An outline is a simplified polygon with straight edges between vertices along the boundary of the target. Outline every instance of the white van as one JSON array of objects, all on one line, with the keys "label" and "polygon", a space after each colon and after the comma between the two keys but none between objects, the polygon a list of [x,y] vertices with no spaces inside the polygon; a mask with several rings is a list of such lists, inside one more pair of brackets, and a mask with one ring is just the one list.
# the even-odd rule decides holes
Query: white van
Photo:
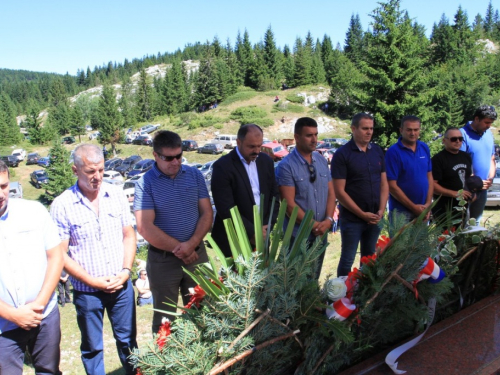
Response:
[{"label": "white van", "polygon": [[237,145],[237,135],[222,134],[217,136],[209,143],[216,143],[221,144],[224,148],[228,148],[232,149],[236,147]]}]

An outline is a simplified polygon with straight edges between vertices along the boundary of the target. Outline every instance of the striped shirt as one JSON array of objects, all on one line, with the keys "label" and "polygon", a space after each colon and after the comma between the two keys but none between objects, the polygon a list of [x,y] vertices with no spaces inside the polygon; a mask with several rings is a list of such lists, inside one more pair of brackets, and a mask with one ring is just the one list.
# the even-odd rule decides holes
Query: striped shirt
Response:
[{"label": "striped shirt", "polygon": [[[0,217],[0,300],[11,306],[18,307],[34,301],[40,292],[45,279],[48,264],[46,251],[54,248],[60,244],[57,229],[45,207],[37,202],[20,199],[9,199],[6,212]],[[19,328],[16,324],[0,317],[0,335],[4,332]],[[43,312],[44,318],[57,306],[56,296],[53,292]]]},{"label": "striped shirt", "polygon": [[171,178],[160,171],[155,163],[152,169],[145,174],[135,185],[134,211],[147,210],[155,210],[155,216],[154,225],[161,229],[168,235],[182,242],[189,240],[195,232],[196,227],[200,216],[199,207],[199,199],[209,198],[204,177],[197,168],[182,165],[178,173],[175,178]]},{"label": "striped shirt", "polygon": [[[69,246],[68,255],[93,277],[115,275],[122,270],[124,257],[123,234],[123,227],[132,226],[132,216],[130,212],[128,203],[121,189],[109,184],[103,183],[100,188],[99,195],[99,216],[95,213],[90,202],[82,193],[77,183],[55,199],[51,207],[51,215],[59,229],[60,240],[69,240]],[[86,292],[94,292],[99,290],[90,287],[72,277],[71,280],[75,290]]]}]

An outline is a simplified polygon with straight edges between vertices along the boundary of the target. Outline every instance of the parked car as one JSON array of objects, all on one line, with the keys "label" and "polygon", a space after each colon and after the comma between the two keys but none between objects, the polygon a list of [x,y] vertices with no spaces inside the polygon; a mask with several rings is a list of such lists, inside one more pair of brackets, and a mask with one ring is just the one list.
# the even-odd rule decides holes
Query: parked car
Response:
[{"label": "parked car", "polygon": [[142,132],[151,133],[157,130],[160,126],[159,124],[153,125],[154,124],[149,124],[140,128],[139,131]]},{"label": "parked car", "polygon": [[210,180],[212,176],[213,168],[213,163],[216,161],[214,160],[206,163],[201,167],[200,171],[206,180]]},{"label": "parked car", "polygon": [[100,132],[97,131],[97,132],[90,133],[89,136],[89,140],[93,140],[98,138],[100,136]]},{"label": "parked car", "polygon": [[123,160],[123,159],[116,157],[117,158],[113,158],[106,161],[105,162],[104,166],[105,170],[114,170],[122,164]]},{"label": "parked car", "polygon": [[13,150],[11,155],[16,156],[17,160],[22,161],[26,158],[26,151],[23,149],[16,149],[14,150]]},{"label": "parked car", "polygon": [[76,142],[75,137],[71,136],[65,136],[67,137],[63,137],[61,142],[63,143],[61,144],[72,144]]},{"label": "parked car", "polygon": [[33,185],[38,189],[40,189],[42,185],[49,182],[49,179],[46,171],[44,170],[34,170],[30,175],[30,180]]},{"label": "parked car", "polygon": [[115,180],[120,181],[124,181],[124,179],[122,175],[117,171],[111,170],[105,170],[103,174],[103,179]]},{"label": "parked car", "polygon": [[22,198],[23,196],[23,191],[22,186],[20,182],[10,182],[9,187],[9,198]]},{"label": "parked car", "polygon": [[185,165],[192,167],[196,167],[194,168],[201,169],[203,166],[203,164],[199,163],[188,163]]},{"label": "parked car", "polygon": [[141,160],[142,160],[142,157],[138,155],[132,155],[124,160],[120,166],[115,169],[115,171],[119,172],[123,177],[128,172],[134,168],[135,164]]},{"label": "parked car", "polygon": [[487,192],[487,198],[485,206],[488,207],[500,207],[500,183],[495,182],[496,178],[495,178],[493,183],[490,187]]},{"label": "parked car", "polygon": [[193,151],[197,149],[198,149],[198,145],[196,141],[192,140],[186,140],[182,141],[182,150],[185,151]]},{"label": "parked car", "polygon": [[147,135],[140,135],[135,138],[132,142],[132,144],[139,145],[152,145],[152,139],[150,135],[149,134]]},{"label": "parked car", "polygon": [[224,150],[223,146],[220,144],[213,143],[209,143],[197,149],[198,153],[217,154],[221,154]]},{"label": "parked car", "polygon": [[50,164],[50,157],[43,157],[39,159],[37,163],[39,166],[48,167]]},{"label": "parked car", "polygon": [[17,157],[13,155],[9,155],[7,156],[1,156],[0,159],[9,167],[18,167],[19,163],[19,161]]},{"label": "parked car", "polygon": [[236,147],[237,145],[237,135],[223,134],[215,137],[211,142],[212,143],[220,144],[225,148],[229,148],[231,149]]},{"label": "parked car", "polygon": [[29,153],[27,157],[26,165],[37,164],[41,156],[37,153]]},{"label": "parked car", "polygon": [[270,156],[273,160],[273,161],[277,161],[281,160],[290,153],[287,150],[283,145],[279,143],[271,142],[272,143],[263,144],[261,147],[261,152],[265,153]]},{"label": "parked car", "polygon": [[156,160],[152,159],[144,159],[140,161],[139,161],[129,173],[128,171],[127,177],[130,178],[142,173],[146,172],[152,168]]}]

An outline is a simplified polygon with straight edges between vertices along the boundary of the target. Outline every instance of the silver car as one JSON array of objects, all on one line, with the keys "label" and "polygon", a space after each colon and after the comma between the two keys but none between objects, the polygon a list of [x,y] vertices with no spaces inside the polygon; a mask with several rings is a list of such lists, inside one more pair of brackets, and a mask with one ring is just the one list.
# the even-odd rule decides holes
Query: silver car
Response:
[{"label": "silver car", "polygon": [[22,198],[23,196],[23,191],[22,186],[20,182],[10,182],[9,187],[9,198]]}]

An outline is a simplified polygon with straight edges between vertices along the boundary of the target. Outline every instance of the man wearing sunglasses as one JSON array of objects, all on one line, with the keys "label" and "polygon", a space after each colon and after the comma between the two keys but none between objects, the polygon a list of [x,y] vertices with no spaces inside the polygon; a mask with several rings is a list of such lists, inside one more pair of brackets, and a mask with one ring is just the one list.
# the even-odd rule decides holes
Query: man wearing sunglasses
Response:
[{"label": "man wearing sunglasses", "polygon": [[473,117],[473,121],[470,121],[460,130],[464,139],[460,149],[471,155],[472,161],[472,172],[475,176],[479,176],[483,181],[483,190],[477,194],[476,200],[469,205],[470,217],[480,221],[487,199],[487,190],[492,184],[496,169],[496,164],[494,155],[495,151],[494,140],[493,135],[489,128],[497,118],[497,114],[493,106],[483,105],[476,109]]},{"label": "man wearing sunglasses", "polygon": [[[322,236],[332,227],[336,201],[333,184],[328,165],[324,157],[315,151],[318,138],[318,125],[314,119],[308,117],[298,118],[295,125],[294,134],[296,145],[295,149],[279,163],[276,172],[277,181],[281,198],[287,200],[287,215],[291,214],[295,206],[299,206],[298,213],[292,236],[295,237],[301,222],[307,210],[312,210],[314,223],[311,233],[307,240],[311,245],[318,236]],[[324,252],[319,260],[316,278],[319,278],[324,257]],[[284,227],[288,226],[288,216],[286,216]]]},{"label": "man wearing sunglasses", "polygon": [[453,210],[453,207],[458,205],[459,192],[462,190],[461,197],[467,200],[471,199],[472,193],[465,190],[466,179],[471,176],[472,170],[472,161],[470,155],[465,152],[460,150],[463,140],[462,134],[459,129],[455,127],[451,127],[446,130],[442,140],[444,149],[432,157],[432,172],[434,180],[434,199],[441,197],[432,210],[433,217],[437,220],[443,219],[447,212],[451,214],[451,217],[456,218],[461,216],[459,211]]},{"label": "man wearing sunglasses", "polygon": [[213,213],[204,177],[197,168],[182,165],[182,142],[178,134],[170,131],[158,131],[153,140],[153,153],[156,163],[136,184],[135,190],[134,209],[139,233],[149,242],[147,270],[155,310],[152,325],[153,332],[157,333],[163,317],[173,320],[175,316],[157,311],[175,312],[180,290],[185,305],[190,301],[189,288],[193,288],[197,285],[182,268],[194,273],[195,265],[208,261],[203,239],[211,227]]}]

